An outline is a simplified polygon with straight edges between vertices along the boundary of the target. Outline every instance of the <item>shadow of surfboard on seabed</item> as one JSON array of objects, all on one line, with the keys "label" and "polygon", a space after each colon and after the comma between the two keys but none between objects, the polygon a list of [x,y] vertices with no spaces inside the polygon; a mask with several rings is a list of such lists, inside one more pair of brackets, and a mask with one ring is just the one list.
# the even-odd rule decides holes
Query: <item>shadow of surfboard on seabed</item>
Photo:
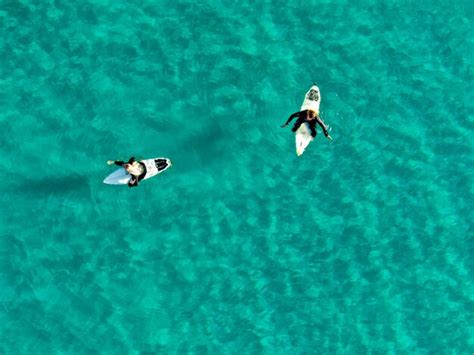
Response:
[{"label": "shadow of surfboard on seabed", "polygon": [[44,177],[37,179],[29,179],[31,178],[22,179],[16,183],[12,183],[11,186],[17,193],[30,194],[41,196],[58,195],[75,192],[79,193],[83,193],[89,189],[89,175],[84,175],[73,174],[65,176],[58,176]]}]

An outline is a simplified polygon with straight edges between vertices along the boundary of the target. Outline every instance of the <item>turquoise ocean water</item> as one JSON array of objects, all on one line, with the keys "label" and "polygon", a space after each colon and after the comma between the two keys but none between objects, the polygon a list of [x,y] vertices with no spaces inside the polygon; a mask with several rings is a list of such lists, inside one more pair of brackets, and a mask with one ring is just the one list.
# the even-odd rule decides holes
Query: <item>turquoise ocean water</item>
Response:
[{"label": "turquoise ocean water", "polygon": [[[184,353],[202,354],[419,353],[473,354],[474,348],[474,181],[474,72],[474,7],[472,1],[203,1],[4,1],[0,1],[0,127],[2,166],[0,229],[0,354]],[[313,80],[321,87],[321,115],[332,128],[332,144],[320,133],[302,157],[296,157],[292,132],[279,127],[300,105]],[[114,170],[105,164],[106,159],[127,159],[132,155],[138,158],[171,157],[174,167],[134,189],[103,185],[102,179]]]}]

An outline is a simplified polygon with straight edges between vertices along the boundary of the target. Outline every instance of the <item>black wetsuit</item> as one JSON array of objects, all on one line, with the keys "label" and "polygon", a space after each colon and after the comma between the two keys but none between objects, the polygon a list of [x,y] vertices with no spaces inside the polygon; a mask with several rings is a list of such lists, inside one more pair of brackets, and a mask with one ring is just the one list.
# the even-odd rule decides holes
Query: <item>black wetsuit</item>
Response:
[{"label": "black wetsuit", "polygon": [[[128,181],[128,186],[131,187],[138,186],[139,181],[141,181],[146,175],[146,169],[145,165],[141,162],[137,162],[143,167],[143,173],[138,176],[136,176],[132,174],[129,174],[132,176],[129,182]],[[126,163],[122,161],[114,161],[115,165],[122,166],[127,163]],[[136,161],[134,157],[131,157],[128,162],[129,163],[127,164],[132,164]]]},{"label": "black wetsuit", "polygon": [[314,119],[310,120],[307,119],[308,114],[308,110],[304,110],[295,113],[290,116],[285,124],[286,125],[288,125],[294,118],[298,117],[298,118],[293,127],[292,130],[294,132],[304,123],[308,123],[310,128],[312,137],[315,137],[317,133],[315,126],[317,122],[321,127],[323,131],[325,136],[327,137],[329,133],[328,132],[326,127],[324,123],[318,115],[315,116]]}]

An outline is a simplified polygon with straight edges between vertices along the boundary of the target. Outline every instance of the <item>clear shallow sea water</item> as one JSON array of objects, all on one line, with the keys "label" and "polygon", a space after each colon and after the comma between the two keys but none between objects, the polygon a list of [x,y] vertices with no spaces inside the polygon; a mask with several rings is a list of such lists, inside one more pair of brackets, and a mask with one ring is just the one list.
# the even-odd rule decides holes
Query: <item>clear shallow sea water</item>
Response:
[{"label": "clear shallow sea water", "polygon": [[[471,1],[416,2],[284,1],[128,1],[4,1],[0,1],[0,131],[3,174],[0,222],[0,350],[1,354],[62,353],[230,353],[281,354],[337,353],[470,353],[474,352],[473,100],[474,8]],[[333,143],[326,141],[321,132],[302,157],[296,157],[292,133],[279,127],[301,104],[304,94],[314,80],[322,91],[321,115],[332,128]],[[103,185],[101,180],[113,170],[104,163],[108,159],[127,159],[132,155],[141,158],[164,156],[173,159],[173,168],[133,189]]]}]

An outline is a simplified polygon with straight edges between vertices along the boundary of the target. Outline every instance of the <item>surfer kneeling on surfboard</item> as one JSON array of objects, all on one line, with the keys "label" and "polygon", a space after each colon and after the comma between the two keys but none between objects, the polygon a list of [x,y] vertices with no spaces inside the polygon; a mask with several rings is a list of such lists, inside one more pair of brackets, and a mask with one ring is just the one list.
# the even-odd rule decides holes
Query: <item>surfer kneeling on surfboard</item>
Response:
[{"label": "surfer kneeling on surfboard", "polygon": [[114,164],[123,167],[131,176],[130,181],[129,179],[128,186],[131,187],[138,186],[139,181],[145,177],[146,173],[146,167],[142,162],[136,161],[134,157],[131,157],[127,163],[120,161],[115,161],[109,160],[108,163],[110,165]]},{"label": "surfer kneeling on surfboard", "polygon": [[327,128],[328,128],[324,123],[320,117],[318,113],[312,110],[304,110],[295,113],[291,115],[285,123],[280,127],[286,127],[294,118],[298,117],[298,118],[294,125],[292,129],[293,132],[296,132],[300,126],[304,123],[308,123],[310,128],[313,139],[317,133],[315,125],[318,123],[322,129],[324,134],[328,139],[332,140],[332,138],[329,134]]}]

